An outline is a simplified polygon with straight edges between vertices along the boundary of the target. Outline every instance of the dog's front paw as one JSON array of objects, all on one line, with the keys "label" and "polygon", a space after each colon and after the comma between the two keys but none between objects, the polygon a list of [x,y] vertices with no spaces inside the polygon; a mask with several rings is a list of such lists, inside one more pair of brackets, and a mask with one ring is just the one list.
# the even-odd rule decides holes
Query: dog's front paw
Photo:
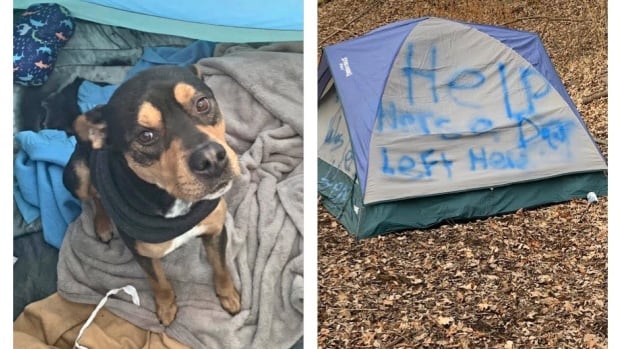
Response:
[{"label": "dog's front paw", "polygon": [[226,292],[221,292],[218,296],[221,304],[224,309],[232,315],[237,314],[240,310],[241,303],[240,302],[240,296],[237,290],[233,287],[228,288]]},{"label": "dog's front paw", "polygon": [[109,230],[102,231],[96,230],[97,239],[98,238],[101,242],[105,243],[109,243],[112,240],[113,234],[111,229]]},{"label": "dog's front paw", "polygon": [[99,240],[104,243],[108,243],[112,239],[113,235],[112,230],[112,226],[109,219],[105,216],[101,214],[97,214],[95,217],[95,226],[94,226],[96,234]]},{"label": "dog's front paw", "polygon": [[170,325],[174,320],[176,316],[177,310],[177,306],[175,302],[173,302],[165,305],[157,304],[157,315],[160,323],[166,326]]}]

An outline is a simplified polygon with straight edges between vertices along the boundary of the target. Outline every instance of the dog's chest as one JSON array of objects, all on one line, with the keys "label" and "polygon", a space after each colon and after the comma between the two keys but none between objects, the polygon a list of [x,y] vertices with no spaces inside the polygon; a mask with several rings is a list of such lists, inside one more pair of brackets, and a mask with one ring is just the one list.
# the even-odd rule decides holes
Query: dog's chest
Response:
[{"label": "dog's chest", "polygon": [[[177,237],[172,240],[169,249],[165,251],[165,254],[168,254],[184,244],[191,239],[203,234],[206,230],[204,226],[198,225],[181,235]],[[171,218],[186,214],[190,210],[192,203],[188,202],[178,199],[176,199],[172,206],[168,211],[165,216],[167,218]]]},{"label": "dog's chest", "polygon": [[162,258],[186,243],[191,239],[204,234],[208,229],[202,225],[198,225],[183,234],[171,240],[160,243],[149,243],[141,241],[136,241],[136,249],[139,254],[151,258]]},{"label": "dog's chest", "polygon": [[[182,234],[177,236],[170,240],[159,243],[149,243],[142,241],[136,241],[136,249],[138,253],[144,256],[152,258],[161,258],[167,255],[183,245],[192,239],[205,234],[216,234],[220,232],[224,223],[224,219],[225,205],[223,201],[220,201],[217,207],[197,225]],[[193,204],[177,199],[176,199],[166,211],[165,218],[174,218],[186,214],[190,209]]]},{"label": "dog's chest", "polygon": [[191,239],[201,235],[206,232],[206,228],[202,225],[198,225],[191,229],[185,233],[173,239],[170,246],[168,250],[166,250],[165,255],[170,253],[179,247],[185,244]]},{"label": "dog's chest", "polygon": [[185,200],[176,199],[172,205],[168,210],[165,215],[166,218],[172,218],[186,214],[190,209],[192,204],[191,202],[183,201]]}]

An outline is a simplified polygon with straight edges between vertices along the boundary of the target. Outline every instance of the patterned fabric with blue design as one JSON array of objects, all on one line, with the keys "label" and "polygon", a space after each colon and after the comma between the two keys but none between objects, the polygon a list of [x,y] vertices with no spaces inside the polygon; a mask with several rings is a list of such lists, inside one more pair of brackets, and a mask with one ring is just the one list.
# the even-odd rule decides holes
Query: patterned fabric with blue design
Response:
[{"label": "patterned fabric with blue design", "polygon": [[75,22],[66,8],[55,3],[43,3],[30,6],[20,15],[15,19],[13,37],[13,63],[14,83],[26,86],[39,86],[46,82],[52,70],[57,57],[58,49],[62,48],[74,33]]}]

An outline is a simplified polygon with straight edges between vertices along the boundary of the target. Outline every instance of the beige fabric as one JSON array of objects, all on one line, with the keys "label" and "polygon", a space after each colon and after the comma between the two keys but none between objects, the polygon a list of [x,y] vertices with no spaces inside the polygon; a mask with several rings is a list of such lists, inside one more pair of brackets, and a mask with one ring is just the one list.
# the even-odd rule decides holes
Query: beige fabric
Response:
[{"label": "beige fabric", "polygon": [[[68,349],[72,348],[76,337],[82,326],[94,309],[96,305],[74,303],[66,300],[56,293],[55,293],[45,299],[29,304],[14,322],[13,337],[13,349],[36,349],[49,348]],[[83,346],[92,349],[189,349],[188,347],[172,339],[165,334],[146,331],[111,313],[104,307],[99,311],[91,325],[85,330],[79,343]]]}]

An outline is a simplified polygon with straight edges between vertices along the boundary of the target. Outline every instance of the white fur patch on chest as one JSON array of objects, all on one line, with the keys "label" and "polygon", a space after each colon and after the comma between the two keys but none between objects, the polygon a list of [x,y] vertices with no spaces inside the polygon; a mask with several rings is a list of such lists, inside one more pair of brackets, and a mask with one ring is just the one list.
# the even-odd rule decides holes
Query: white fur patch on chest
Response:
[{"label": "white fur patch on chest", "polygon": [[173,204],[164,216],[166,217],[164,218],[172,218],[187,214],[190,210],[192,203],[180,199],[176,199]]},{"label": "white fur patch on chest", "polygon": [[173,239],[170,246],[164,253],[165,256],[170,253],[186,243],[191,239],[201,235],[206,232],[206,228],[204,226],[198,225],[181,235]]}]

